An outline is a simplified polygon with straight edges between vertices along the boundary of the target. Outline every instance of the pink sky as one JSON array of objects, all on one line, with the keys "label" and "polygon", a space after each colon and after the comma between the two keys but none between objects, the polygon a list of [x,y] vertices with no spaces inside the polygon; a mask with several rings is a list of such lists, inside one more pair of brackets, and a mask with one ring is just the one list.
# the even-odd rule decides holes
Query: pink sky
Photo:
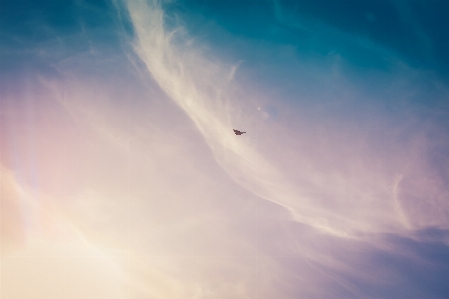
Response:
[{"label": "pink sky", "polygon": [[[182,20],[176,28],[164,22],[164,9],[155,2],[125,1],[125,5],[112,1],[110,6],[117,22],[129,22],[134,29],[135,36],[125,35],[126,28],[118,26],[115,33],[121,37],[122,54],[118,55],[93,47],[52,64],[57,76],[32,70],[18,72],[2,94],[0,110],[1,232],[1,298],[369,298],[380,298],[389,285],[401,286],[405,294],[415,292],[414,279],[419,276],[406,276],[407,268],[437,275],[448,272],[446,268],[433,267],[435,260],[422,258],[436,249],[429,244],[438,243],[442,251],[448,246],[449,210],[447,176],[449,141],[444,122],[422,120],[421,114],[408,106],[409,93],[423,94],[428,86],[413,83],[434,76],[403,64],[393,51],[387,53],[396,65],[390,76],[394,80],[384,94],[370,78],[369,72],[363,73],[370,95],[345,71],[338,55],[329,54],[332,70],[299,59],[294,60],[311,79],[312,87],[297,79],[305,94],[289,96],[299,98],[298,103],[282,98],[282,93],[258,81],[244,61],[223,59],[198,37],[191,36]],[[386,94],[407,108],[392,116],[377,98]],[[436,80],[431,85],[434,93],[443,98],[449,94],[445,84]],[[291,51],[279,45],[277,55],[290,57]],[[233,128],[248,132],[240,137],[233,134]],[[430,107],[425,113],[440,115]],[[63,44],[71,39],[62,37],[59,42]],[[72,38],[84,38],[85,32]],[[427,294],[420,288],[416,294]]]}]

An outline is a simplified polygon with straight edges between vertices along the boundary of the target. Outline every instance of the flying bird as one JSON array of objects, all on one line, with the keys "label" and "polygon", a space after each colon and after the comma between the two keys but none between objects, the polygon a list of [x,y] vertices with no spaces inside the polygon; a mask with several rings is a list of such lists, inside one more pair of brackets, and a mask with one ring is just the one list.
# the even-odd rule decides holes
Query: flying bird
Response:
[{"label": "flying bird", "polygon": [[242,132],[238,130],[234,129],[233,130],[236,135],[241,135],[245,133],[247,132]]}]

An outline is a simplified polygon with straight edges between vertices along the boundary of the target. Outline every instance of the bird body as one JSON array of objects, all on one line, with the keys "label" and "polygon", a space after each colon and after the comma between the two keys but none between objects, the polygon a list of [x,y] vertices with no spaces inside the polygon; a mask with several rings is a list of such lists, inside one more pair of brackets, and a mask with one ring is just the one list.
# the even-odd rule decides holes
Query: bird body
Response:
[{"label": "bird body", "polygon": [[236,135],[241,135],[245,133],[247,132],[242,132],[238,130],[234,129],[233,130]]}]

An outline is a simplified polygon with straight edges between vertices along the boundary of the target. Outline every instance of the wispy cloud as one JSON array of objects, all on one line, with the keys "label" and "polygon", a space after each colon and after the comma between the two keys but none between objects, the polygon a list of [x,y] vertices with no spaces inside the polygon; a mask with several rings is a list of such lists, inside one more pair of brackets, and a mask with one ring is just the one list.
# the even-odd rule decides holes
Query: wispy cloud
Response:
[{"label": "wispy cloud", "polygon": [[[433,71],[411,66],[394,49],[364,34],[347,31],[313,15],[305,21],[284,6],[291,2],[245,2],[241,8],[251,19],[263,16],[263,33],[225,25],[206,9],[224,9],[228,2],[208,2],[207,6],[195,6],[197,2],[149,1],[113,1],[108,9],[80,3],[84,32],[72,34],[56,29],[57,37],[39,45],[48,55],[59,54],[44,64],[56,70],[51,74],[40,68],[15,71],[14,80],[4,71],[0,99],[2,296],[30,297],[29,291],[47,298],[60,297],[61,292],[84,298],[442,298],[448,291],[444,279],[449,275],[448,238],[448,193],[447,82]],[[380,68],[350,60],[362,48],[375,56],[390,59],[387,68]],[[207,20],[200,35],[193,28],[202,22],[190,17],[200,14]],[[92,22],[96,13],[113,18],[105,22]],[[366,19],[371,24],[384,18],[379,15]],[[87,42],[79,47],[70,47],[76,39]],[[248,133],[237,137],[231,129],[243,130]],[[301,34],[310,35],[304,50]],[[26,286],[18,292],[13,286]],[[105,32],[110,38],[98,38]]]},{"label": "wispy cloud", "polygon": [[[406,161],[394,166],[389,165],[389,160],[399,158],[404,145],[395,141],[396,134],[382,137],[378,134],[389,134],[388,127],[377,120],[364,132],[350,123],[332,128],[336,123],[332,118],[323,120],[323,125],[316,121],[308,122],[297,118],[294,123],[298,127],[294,129],[285,125],[264,123],[252,110],[258,107],[253,92],[235,80],[228,81],[234,76],[236,66],[227,66],[202,48],[182,27],[167,28],[164,12],[158,2],[131,1],[127,3],[137,37],[136,50],[155,80],[173,101],[190,117],[213,150],[216,160],[237,183],[259,196],[283,206],[291,211],[295,219],[332,234],[349,235],[355,232],[386,232],[433,225],[448,226],[445,217],[435,222],[435,214],[444,203],[440,201],[429,210],[424,222],[415,220],[415,216],[409,215],[410,202],[401,199],[402,178]],[[368,109],[378,109],[371,112],[373,120],[382,113],[383,106],[372,107],[354,99],[359,91],[355,87],[343,82],[349,93],[348,101],[335,109],[353,108],[354,112],[341,111],[353,119],[352,113],[368,114]],[[235,138],[231,130],[234,126],[248,128],[249,134],[243,138]],[[276,132],[269,132],[272,125],[277,127]],[[333,108],[324,106],[324,112]],[[405,156],[420,153],[411,152]]]}]

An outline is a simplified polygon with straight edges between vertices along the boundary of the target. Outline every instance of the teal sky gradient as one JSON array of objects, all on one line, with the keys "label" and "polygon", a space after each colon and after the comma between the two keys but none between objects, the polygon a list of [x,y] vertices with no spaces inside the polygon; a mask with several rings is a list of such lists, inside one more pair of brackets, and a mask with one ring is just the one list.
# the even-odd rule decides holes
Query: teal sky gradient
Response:
[{"label": "teal sky gradient", "polygon": [[[449,298],[449,245],[449,3],[445,1],[384,1],[218,0],[134,0],[18,1],[0,0],[0,151],[2,270],[0,298],[24,298],[30,291],[52,299],[65,292],[68,298],[382,298]],[[85,273],[93,273],[93,264],[99,272],[87,281]],[[105,290],[111,285],[117,288],[113,296]],[[232,129],[248,132],[238,137]],[[66,265],[60,269],[48,265]]]}]

